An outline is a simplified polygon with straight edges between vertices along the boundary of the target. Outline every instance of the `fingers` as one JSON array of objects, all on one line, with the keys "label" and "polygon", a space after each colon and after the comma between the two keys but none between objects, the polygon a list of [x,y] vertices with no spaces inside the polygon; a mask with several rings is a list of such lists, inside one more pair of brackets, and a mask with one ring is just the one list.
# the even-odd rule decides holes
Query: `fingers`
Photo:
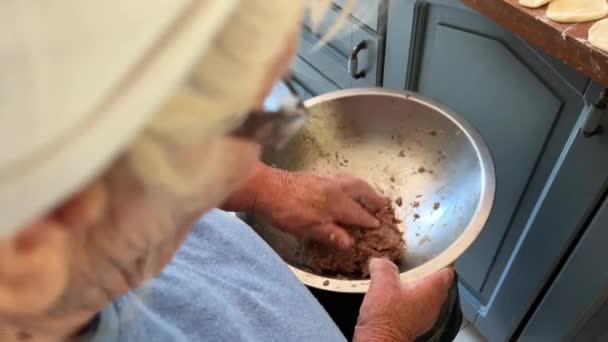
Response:
[{"label": "fingers", "polygon": [[337,225],[332,223],[328,223],[319,226],[316,228],[310,231],[310,235],[309,238],[313,240],[324,244],[330,247],[336,248],[344,250],[352,248],[354,242],[352,238],[344,229]]},{"label": "fingers", "polygon": [[68,234],[65,227],[51,219],[46,218],[24,227],[24,231],[18,233],[15,237],[0,240],[0,311],[18,314],[40,314],[46,310],[59,299],[68,283],[69,261]]},{"label": "fingers", "polygon": [[397,267],[390,261],[383,259],[371,259],[369,265],[371,277],[371,283],[362,305],[356,331],[355,341],[368,341],[378,336],[391,336],[391,340],[405,340],[410,341],[432,328],[438,317],[448,294],[448,290],[454,279],[452,268],[448,268],[435,273],[426,278],[411,284],[401,284]]},{"label": "fingers", "polygon": [[388,203],[387,199],[382,196],[369,185],[369,184],[362,180],[348,176],[343,176],[344,182],[344,191],[348,193],[351,197],[362,204],[370,211],[374,213],[378,211]]},{"label": "fingers", "polygon": [[452,268],[445,268],[423,279],[418,282],[413,284],[418,287],[427,287],[432,288],[435,290],[443,290],[443,289],[447,290],[452,284],[454,276],[454,272]]},{"label": "fingers", "polygon": [[419,319],[417,323],[410,331],[412,336],[418,336],[428,331],[432,328],[439,316],[441,309],[447,298],[449,289],[452,284],[454,277],[452,268],[446,268],[431,275],[415,283],[402,286],[401,290],[402,298],[407,298],[418,307],[416,309]]},{"label": "fingers", "polygon": [[433,303],[441,305],[447,296],[448,289],[451,287],[454,277],[454,272],[452,268],[445,268],[417,282],[410,284],[404,286],[404,291],[415,296],[426,297]]},{"label": "fingers", "polygon": [[369,269],[371,281],[369,292],[383,291],[387,286],[395,286],[400,284],[399,275],[399,271],[396,265],[390,261],[386,259],[380,258],[372,258],[369,263]]},{"label": "fingers", "polygon": [[344,197],[344,199],[337,203],[333,208],[338,222],[344,225],[349,225],[370,228],[376,228],[380,226],[379,220],[358,203],[348,197]]}]

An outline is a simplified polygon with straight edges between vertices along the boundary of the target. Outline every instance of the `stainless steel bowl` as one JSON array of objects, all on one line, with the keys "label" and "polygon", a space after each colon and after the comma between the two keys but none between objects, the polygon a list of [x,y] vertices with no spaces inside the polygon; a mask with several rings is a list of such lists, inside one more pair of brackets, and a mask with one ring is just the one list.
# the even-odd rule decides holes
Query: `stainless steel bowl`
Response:
[{"label": "stainless steel bowl", "polygon": [[[287,170],[312,171],[323,174],[348,173],[366,180],[392,199],[402,198],[402,207],[396,206],[397,216],[403,220],[402,228],[406,242],[406,255],[399,265],[402,281],[412,281],[426,276],[453,263],[473,242],[485,224],[493,203],[495,191],[495,171],[489,151],[481,137],[461,116],[446,108],[417,94],[379,89],[355,89],[334,92],[314,98],[305,103],[312,113],[304,130],[281,151],[265,151],[264,160],[268,163]],[[331,291],[365,293],[369,286],[369,280],[328,278],[303,271],[294,253],[299,244],[294,238],[254,218],[252,225],[289,265],[298,278],[306,285]]]}]

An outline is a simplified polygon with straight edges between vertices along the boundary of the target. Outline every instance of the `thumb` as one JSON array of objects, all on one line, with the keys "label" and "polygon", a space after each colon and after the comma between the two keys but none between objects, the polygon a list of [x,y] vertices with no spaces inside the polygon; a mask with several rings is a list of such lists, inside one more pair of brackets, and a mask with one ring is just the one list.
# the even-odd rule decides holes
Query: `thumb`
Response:
[{"label": "thumb", "polygon": [[384,288],[387,286],[394,286],[399,285],[399,271],[396,265],[392,262],[386,259],[378,258],[372,258],[369,263],[369,269],[371,280],[370,288],[370,292],[374,291],[378,291],[378,288]]},{"label": "thumb", "polygon": [[420,296],[429,296],[430,298],[437,297],[444,297],[452,284],[454,277],[454,272],[452,268],[445,268],[423,279],[411,284],[405,286],[405,291],[414,291]]}]

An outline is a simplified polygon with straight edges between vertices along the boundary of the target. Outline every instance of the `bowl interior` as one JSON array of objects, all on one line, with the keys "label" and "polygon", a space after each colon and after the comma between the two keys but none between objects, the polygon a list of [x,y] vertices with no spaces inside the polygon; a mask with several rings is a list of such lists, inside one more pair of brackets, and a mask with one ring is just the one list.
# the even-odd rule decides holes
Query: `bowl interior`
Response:
[{"label": "bowl interior", "polygon": [[[438,267],[443,267],[454,261],[477,235],[488,215],[488,198],[493,199],[493,168],[483,141],[460,117],[416,95],[375,90],[338,92],[307,101],[311,114],[305,128],[281,151],[265,151],[263,158],[266,163],[284,169],[296,171],[310,171],[322,174],[349,173],[367,181],[393,200],[401,199],[402,206],[395,205],[397,217],[403,221],[401,226],[406,244],[406,254],[399,264],[401,274],[406,274],[445,252],[458,241],[466,246],[453,251],[456,255],[449,256]],[[306,285],[346,292],[364,292],[369,282],[356,280],[352,283],[339,279],[333,279],[310,274],[302,270],[294,253],[299,243],[291,237],[254,218],[252,224],[258,232],[292,268]],[[466,230],[472,231],[468,234],[463,242]]]}]

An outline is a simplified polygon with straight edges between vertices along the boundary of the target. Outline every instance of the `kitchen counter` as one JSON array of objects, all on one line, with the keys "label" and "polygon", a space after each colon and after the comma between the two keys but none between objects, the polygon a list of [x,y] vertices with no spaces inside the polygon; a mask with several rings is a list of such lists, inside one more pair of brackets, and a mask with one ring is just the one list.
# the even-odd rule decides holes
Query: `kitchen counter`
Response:
[{"label": "kitchen counter", "polygon": [[608,87],[608,52],[593,47],[587,40],[588,30],[595,22],[573,24],[565,24],[554,22],[545,16],[546,6],[536,9],[530,9],[519,5],[517,0],[460,0],[465,4],[510,30],[532,44],[603,85]]}]

